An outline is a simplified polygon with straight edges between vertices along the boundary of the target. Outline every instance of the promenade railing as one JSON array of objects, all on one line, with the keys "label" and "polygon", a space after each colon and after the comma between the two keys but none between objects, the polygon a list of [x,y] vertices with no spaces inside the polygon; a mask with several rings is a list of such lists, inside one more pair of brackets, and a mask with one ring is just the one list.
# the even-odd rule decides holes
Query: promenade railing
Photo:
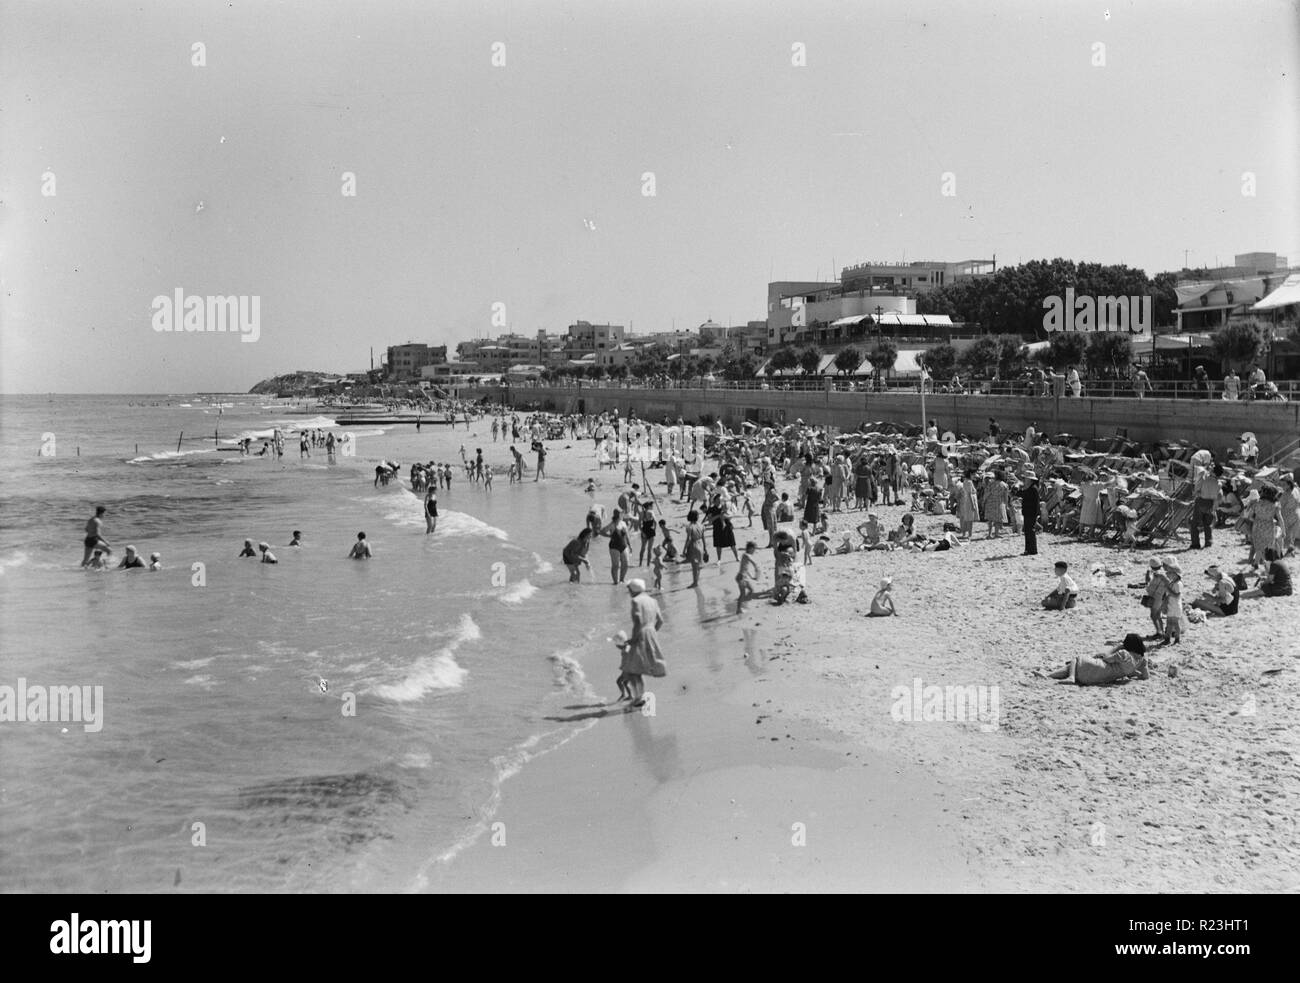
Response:
[{"label": "promenade railing", "polygon": [[[665,391],[743,390],[781,392],[824,392],[827,386],[824,378],[797,378],[786,380],[686,380],[663,382],[640,380],[577,380],[565,378],[547,382],[518,382],[510,384],[513,389],[544,388],[602,391],[612,390]],[[1084,380],[1080,395],[1087,398],[1126,399],[1223,399],[1224,388],[1221,382],[1212,380],[1208,394],[1191,380],[1170,380],[1154,379],[1149,381],[1149,387],[1140,397],[1130,380]],[[1022,382],[984,381],[956,390],[948,386],[927,384],[926,395],[957,396],[1051,396],[1054,391]],[[831,391],[890,394],[920,393],[916,380],[886,380],[879,385],[830,377]],[[1277,395],[1286,401],[1300,400],[1300,380],[1275,380]],[[1239,390],[1239,399],[1269,401],[1254,394],[1243,384]],[[1067,388],[1065,398],[1072,398]]]}]

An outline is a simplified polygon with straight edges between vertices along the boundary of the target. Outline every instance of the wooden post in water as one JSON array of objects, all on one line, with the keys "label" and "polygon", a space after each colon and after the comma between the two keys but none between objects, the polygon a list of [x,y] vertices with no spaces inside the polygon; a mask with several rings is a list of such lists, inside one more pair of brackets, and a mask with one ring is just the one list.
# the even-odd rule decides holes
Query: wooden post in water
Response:
[{"label": "wooden post in water", "polygon": [[183,438],[183,430],[178,438],[177,453],[179,453],[181,449],[181,445]]}]

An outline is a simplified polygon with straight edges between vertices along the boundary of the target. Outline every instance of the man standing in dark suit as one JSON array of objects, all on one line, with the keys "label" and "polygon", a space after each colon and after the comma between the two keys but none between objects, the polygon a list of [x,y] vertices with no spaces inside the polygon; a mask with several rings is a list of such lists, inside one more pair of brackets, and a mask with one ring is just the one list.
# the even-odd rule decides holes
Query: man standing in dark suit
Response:
[{"label": "man standing in dark suit", "polygon": [[1037,551],[1035,527],[1039,517],[1039,494],[1037,476],[1032,472],[1028,472],[1023,479],[1023,486],[1020,493],[1022,514],[1024,526],[1025,549],[1023,555],[1037,555]]}]

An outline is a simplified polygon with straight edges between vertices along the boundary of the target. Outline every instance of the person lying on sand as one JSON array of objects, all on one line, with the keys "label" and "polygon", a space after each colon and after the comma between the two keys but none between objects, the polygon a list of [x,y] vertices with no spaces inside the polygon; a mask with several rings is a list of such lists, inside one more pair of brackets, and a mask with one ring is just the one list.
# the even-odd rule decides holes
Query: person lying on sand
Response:
[{"label": "person lying on sand", "polygon": [[1047,678],[1075,683],[1079,685],[1102,685],[1131,677],[1148,680],[1149,674],[1145,656],[1145,644],[1138,633],[1128,633],[1120,645],[1103,655],[1080,656],[1066,663],[1065,667],[1047,674]]}]

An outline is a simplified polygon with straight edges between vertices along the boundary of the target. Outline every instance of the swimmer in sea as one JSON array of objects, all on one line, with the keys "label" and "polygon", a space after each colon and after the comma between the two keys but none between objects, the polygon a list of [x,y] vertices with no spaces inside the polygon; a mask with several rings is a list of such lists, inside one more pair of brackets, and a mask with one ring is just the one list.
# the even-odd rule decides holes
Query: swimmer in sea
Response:
[{"label": "swimmer in sea", "polygon": [[121,562],[117,569],[142,569],[146,567],[144,560],[138,554],[134,546],[127,546],[125,549],[125,554]]},{"label": "swimmer in sea", "polygon": [[293,530],[292,539],[289,545],[291,547],[301,547],[301,532],[297,530]]},{"label": "swimmer in sea", "polygon": [[112,550],[108,543],[102,538],[102,517],[106,510],[105,506],[97,506],[95,515],[87,521],[85,528],[84,553],[81,566],[85,567],[89,565],[94,551],[99,548],[105,554],[111,554]]},{"label": "swimmer in sea", "polygon": [[366,534],[360,531],[357,535],[357,541],[353,546],[349,554],[348,558],[355,559],[367,559],[372,558],[371,548],[369,544],[366,540]]},{"label": "swimmer in sea", "polygon": [[88,569],[102,571],[108,569],[108,563],[103,554],[102,549],[94,549],[92,557],[88,565]]},{"label": "swimmer in sea", "polygon": [[426,535],[431,534],[435,531],[438,517],[437,495],[435,490],[431,486],[426,493],[424,504],[424,510],[426,521]]},{"label": "swimmer in sea", "polygon": [[255,550],[251,539],[245,539],[242,551],[238,554],[238,558],[242,558],[251,557],[255,558],[257,554]]},{"label": "swimmer in sea", "polygon": [[279,562],[270,549],[269,544],[265,542],[260,542],[258,548],[262,555],[260,563],[265,563],[274,564]]},{"label": "swimmer in sea", "polygon": [[162,570],[160,552],[153,552],[150,556],[150,561],[148,567],[148,571],[158,571]]}]

